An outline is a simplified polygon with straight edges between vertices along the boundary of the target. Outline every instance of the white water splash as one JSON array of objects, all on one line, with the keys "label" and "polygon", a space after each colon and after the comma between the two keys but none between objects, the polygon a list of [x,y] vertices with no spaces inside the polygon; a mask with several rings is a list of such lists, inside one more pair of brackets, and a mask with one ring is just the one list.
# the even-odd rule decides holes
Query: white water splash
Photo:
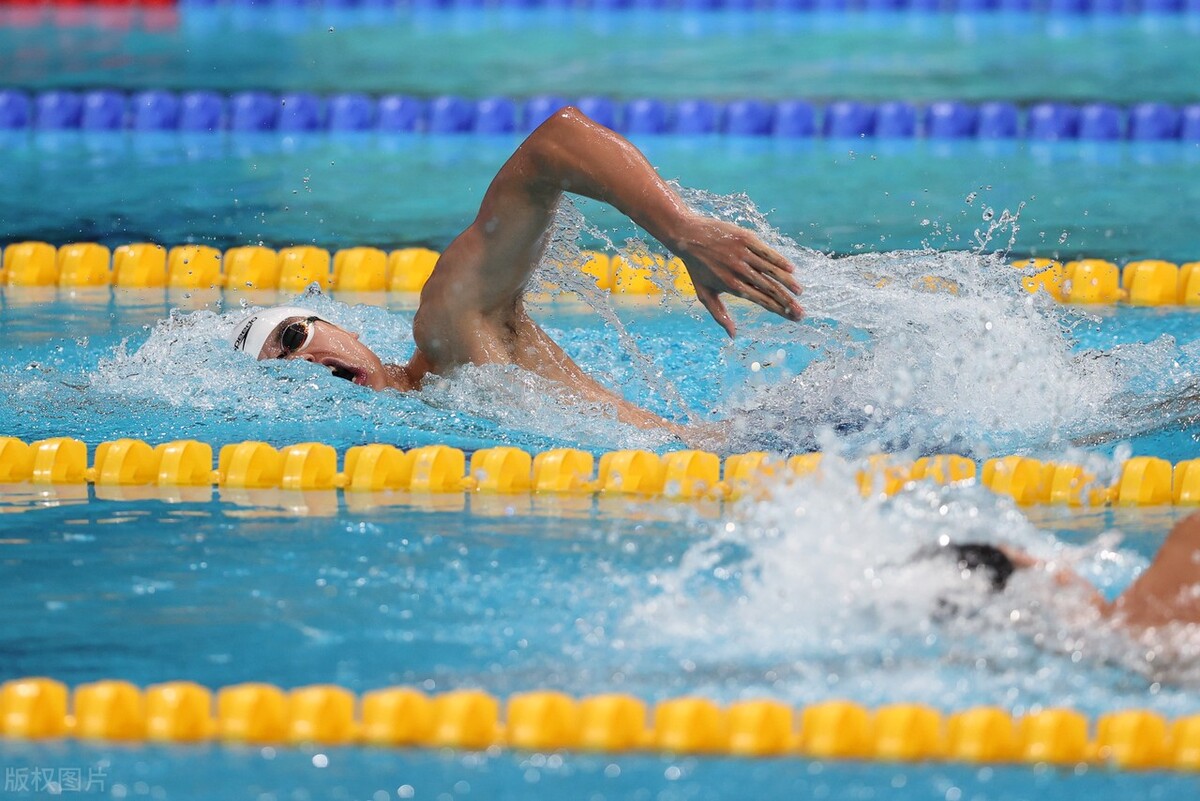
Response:
[{"label": "white water splash", "polygon": [[[464,366],[448,376],[429,375],[418,391],[375,393],[330,377],[327,373],[299,360],[255,362],[229,348],[227,337],[253,306],[221,314],[207,311],[173,315],[157,324],[139,347],[130,350],[127,339],[89,375],[87,390],[129,404],[151,406],[190,418],[215,416],[217,422],[273,425],[302,422],[329,432],[325,437],[334,442],[392,441],[403,443],[512,441],[529,447],[528,442],[565,443],[599,449],[614,447],[662,449],[676,442],[666,431],[645,431],[616,421],[610,409],[585,403],[539,376],[508,365]],[[412,353],[411,316],[369,306],[349,306],[314,292],[298,300],[332,322],[354,332],[385,361],[404,363]]]},{"label": "white water splash", "polygon": [[[328,380],[327,376],[305,364],[274,361],[259,364],[232,350],[227,340],[235,324],[255,308],[250,306],[221,314],[205,310],[188,313],[175,313],[158,323],[145,341],[132,351],[125,339],[112,356],[102,360],[89,381],[93,390],[206,411],[226,411],[273,420],[301,405],[344,397],[342,382]],[[377,307],[347,306],[317,294],[309,294],[298,301],[337,324],[360,333],[363,341],[387,361],[407,356],[411,349],[411,322]]]},{"label": "white water splash", "polygon": [[[984,578],[959,574],[947,558],[917,558],[919,550],[937,543],[970,541],[1015,546],[1057,569],[1067,568],[1106,585],[1126,586],[1147,566],[1147,560],[1122,545],[1115,531],[1084,547],[1069,546],[1033,526],[1011,502],[971,484],[949,487],[919,485],[890,500],[861,497],[854,475],[860,465],[826,454],[820,477],[775,483],[766,498],[736,504],[716,527],[716,531],[690,547],[677,566],[663,568],[629,589],[643,597],[618,631],[627,648],[642,657],[637,666],[676,664],[714,695],[727,696],[733,683],[738,695],[766,694],[799,703],[846,696],[871,704],[918,701],[949,709],[990,702],[1017,710],[1049,704],[1108,710],[1128,691],[1128,702],[1175,713],[1194,710],[1200,701],[1185,690],[1146,689],[1157,680],[1191,687],[1200,681],[1194,658],[1200,639],[1189,630],[1172,642],[1148,644],[1101,621],[1086,592],[1059,586],[1045,569],[1017,570],[1004,593],[991,594]],[[956,614],[944,613],[949,600]],[[1146,655],[1157,646],[1157,660]]]},{"label": "white water splash", "polygon": [[[842,448],[928,451],[951,450],[983,457],[996,452],[1061,450],[1072,442],[1104,441],[1162,427],[1195,415],[1197,343],[1181,348],[1169,337],[1101,352],[1075,352],[1071,329],[1084,318],[1020,288],[1020,274],[999,257],[963,252],[892,252],[835,259],[801,247],[773,228],[747,197],[683,190],[689,203],[706,212],[751,228],[795,263],[809,319],[800,324],[783,323],[742,303],[743,336],[714,362],[697,365],[654,360],[639,348],[638,339],[623,325],[607,293],[596,289],[590,278],[559,267],[577,262],[585,238],[614,244],[569,202],[563,203],[537,276],[537,286],[553,283],[578,293],[618,337],[618,358],[627,359],[625,394],[636,399],[657,398],[668,416],[691,420],[715,410],[690,408],[677,384],[698,374],[719,389],[715,412],[729,420],[725,440],[705,444],[726,453],[759,449],[793,452],[814,448],[817,430],[828,426],[839,434]],[[673,440],[619,426],[606,411],[562,402],[560,394],[519,370],[465,368],[447,380],[435,379],[408,400],[373,412],[363,392],[341,387],[303,365],[251,366],[224,347],[225,331],[240,312],[222,316],[201,312],[164,320],[134,353],[123,347],[91,377],[91,387],[118,395],[249,419],[277,420],[287,415],[308,414],[320,404],[350,408],[356,416],[386,427],[380,416],[424,404],[441,411],[430,422],[478,431],[479,419],[509,432],[508,439],[553,437],[563,431],[574,441],[608,447],[667,447]],[[387,361],[405,361],[412,349],[409,317],[369,307],[351,307],[317,295],[303,299],[329,319],[355,331]],[[664,271],[659,271],[663,314],[686,313],[704,321],[705,335],[720,343],[723,336],[696,303],[679,303]],[[723,359],[749,361],[763,351],[779,364],[761,373],[741,374],[730,387]],[[640,240],[628,240],[620,249],[630,258],[662,250]],[[603,380],[612,371],[602,356],[582,366]]]},{"label": "white water splash", "polygon": [[[817,359],[792,378],[769,384],[748,385],[731,396],[724,411],[734,422],[729,451],[763,448],[787,452],[813,448],[816,429],[830,425],[858,449],[949,451],[981,454],[1064,447],[1067,442],[1120,428],[1123,436],[1164,424],[1148,407],[1154,402],[1196,394],[1195,354],[1179,349],[1169,336],[1149,345],[1125,345],[1104,353],[1073,351],[1072,330],[1084,317],[1052,302],[1046,295],[1031,296],[1019,284],[1022,273],[1009,265],[1003,255],[965,252],[894,252],[835,258],[803,248],[776,230],[746,196],[720,196],[692,190],[686,196],[694,207],[752,229],[795,264],[808,319],[802,326],[772,325],[749,332],[752,349],[760,342],[778,343],[780,358],[796,348],[817,354]],[[997,222],[980,240],[985,243],[1006,230]],[[1145,398],[1147,375],[1160,397]],[[1018,219],[1006,213],[1002,218],[1014,230]]]}]

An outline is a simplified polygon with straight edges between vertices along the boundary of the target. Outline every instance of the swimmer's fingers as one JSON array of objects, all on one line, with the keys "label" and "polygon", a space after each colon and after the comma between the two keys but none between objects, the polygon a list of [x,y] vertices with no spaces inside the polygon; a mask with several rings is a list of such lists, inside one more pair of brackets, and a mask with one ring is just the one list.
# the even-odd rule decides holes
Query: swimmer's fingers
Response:
[{"label": "swimmer's fingers", "polygon": [[800,295],[803,289],[792,273],[792,269],[786,269],[770,259],[763,256],[751,248],[751,255],[746,260],[762,274],[769,276],[783,286],[794,295]]},{"label": "swimmer's fingers", "polygon": [[800,286],[800,282],[789,273],[783,271],[767,261],[759,260],[755,257],[750,257],[751,262],[761,274],[768,277],[782,288],[786,289],[792,300],[796,299],[796,296],[804,293],[804,288]]},{"label": "swimmer's fingers", "polygon": [[790,274],[795,272],[795,267],[780,253],[759,240],[748,242],[748,247],[753,253],[776,267],[783,272]]},{"label": "swimmer's fingers", "polygon": [[[790,305],[785,303],[766,293],[750,283],[744,282],[739,282],[732,285],[730,289],[732,294],[752,302],[767,310],[787,319],[798,319],[794,314]],[[782,290],[776,285],[774,292],[778,293]]]},{"label": "swimmer's fingers", "polygon": [[698,299],[714,319],[726,332],[731,339],[735,337],[736,331],[736,326],[723,302],[716,291],[697,283],[695,287]]},{"label": "swimmer's fingers", "polygon": [[728,283],[728,290],[735,295],[751,301],[764,308],[787,319],[799,320],[804,313],[795,298],[787,289],[748,261],[738,267],[735,278]]},{"label": "swimmer's fingers", "polygon": [[[765,307],[788,319],[799,320],[803,317],[803,310],[796,297],[799,287],[791,276],[785,273],[781,279],[774,271],[779,270],[763,260],[751,256],[748,262],[751,268],[745,278],[746,282],[770,298],[774,303]],[[788,283],[783,282],[783,278],[788,279]]]}]

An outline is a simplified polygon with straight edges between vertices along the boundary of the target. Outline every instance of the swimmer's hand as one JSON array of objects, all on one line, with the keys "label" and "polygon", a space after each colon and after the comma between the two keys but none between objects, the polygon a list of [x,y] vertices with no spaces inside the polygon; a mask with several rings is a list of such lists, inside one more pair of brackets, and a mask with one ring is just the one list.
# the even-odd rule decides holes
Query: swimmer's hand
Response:
[{"label": "swimmer's hand", "polygon": [[765,243],[753,232],[733,224],[692,213],[686,220],[679,235],[672,238],[669,247],[681,258],[688,270],[700,301],[732,339],[736,333],[736,326],[719,294],[728,293],[749,300],[767,310],[793,321],[801,320],[804,313],[796,297],[803,291],[793,274],[795,268],[780,254]]}]

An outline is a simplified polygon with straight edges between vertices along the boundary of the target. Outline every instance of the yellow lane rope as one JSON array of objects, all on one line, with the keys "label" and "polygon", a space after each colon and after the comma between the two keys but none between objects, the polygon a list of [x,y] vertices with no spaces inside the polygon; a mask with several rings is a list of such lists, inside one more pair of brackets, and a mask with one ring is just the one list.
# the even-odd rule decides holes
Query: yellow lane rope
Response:
[{"label": "yellow lane rope", "polygon": [[869,710],[852,701],[832,700],[797,709],[773,700],[740,701],[723,706],[699,697],[675,698],[650,706],[632,695],[608,694],[576,699],[554,690],[512,694],[505,702],[481,690],[458,690],[431,697],[408,687],[390,687],[356,695],[336,685],[313,685],[286,691],[265,683],[249,683],[221,688],[215,693],[193,682],[177,681],[140,688],[126,681],[105,680],[69,688],[51,678],[31,677],[7,681],[0,689],[0,733],[14,739],[74,738],[134,742],[204,742],[216,739],[232,743],[456,748],[478,750],[500,747],[533,751],[644,752],[822,759],[875,759],[880,761],[1050,764],[1068,766],[1096,761],[1127,769],[1200,770],[1200,714],[1171,721],[1153,711],[1134,709],[1102,714],[1093,721],[1071,708],[1043,708],[1018,717],[996,707],[982,706],[946,714],[924,704],[898,703]]},{"label": "yellow lane rope", "polygon": [[[14,243],[4,249],[0,277],[2,287],[112,287],[118,289],[171,288],[193,290],[221,288],[233,291],[267,290],[299,293],[315,282],[327,291],[363,293],[420,292],[441,254],[427,248],[406,248],[387,252],[373,247],[353,247],[331,252],[311,245],[274,249],[258,246],[236,247],[223,251],[205,245],[181,245],[169,249],[154,243],[131,243],[112,250],[97,243],[71,243],[57,248],[47,242]],[[1028,273],[1020,280],[1029,293],[1045,292],[1059,302],[1078,304],[1110,304],[1121,302],[1145,306],[1200,305],[1200,262],[1176,263],[1160,260],[1131,261],[1122,268],[1109,260],[1087,259],[1065,262],[1037,258],[1016,261],[1012,265]],[[586,251],[577,263],[561,266],[590,275],[598,288],[618,294],[642,295],[659,293],[668,286],[687,296],[695,293],[681,261],[660,256],[627,257]],[[918,289],[956,293],[956,283],[941,276],[925,276]]]},{"label": "yellow lane rope", "polygon": [[[813,453],[785,457],[763,451],[726,456],[690,449],[660,455],[644,450],[610,451],[597,458],[585,451],[563,448],[532,454],[513,446],[477,450],[468,458],[464,451],[441,444],[405,450],[384,443],[351,447],[341,455],[330,445],[311,441],[277,448],[260,441],[233,442],[218,449],[215,467],[213,446],[196,440],[178,440],[153,446],[141,440],[125,438],[98,444],[89,462],[88,446],[80,440],[61,436],[28,443],[13,437],[0,437],[0,497],[21,486],[94,484],[98,488],[153,487],[218,487],[237,490],[344,490],[348,493],[551,493],[621,495],[679,500],[736,498],[759,489],[766,480],[820,475],[822,455]],[[941,484],[975,481],[1024,505],[1119,506],[1200,505],[1200,458],[1173,463],[1157,457],[1137,456],[1122,463],[1116,483],[1105,484],[1083,466],[1016,455],[989,459],[981,465],[960,455],[940,454],[909,461],[881,454],[865,460],[856,474],[863,496],[894,494],[913,482],[930,481]]]}]

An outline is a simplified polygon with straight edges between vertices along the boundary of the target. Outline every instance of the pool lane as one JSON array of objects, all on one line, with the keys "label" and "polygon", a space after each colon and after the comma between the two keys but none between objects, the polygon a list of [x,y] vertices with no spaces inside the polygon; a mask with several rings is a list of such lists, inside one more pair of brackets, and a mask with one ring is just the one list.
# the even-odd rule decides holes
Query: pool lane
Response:
[{"label": "pool lane", "polygon": [[237,90],[242,89],[524,96],[542,94],[677,98],[785,97],[934,100],[1036,99],[1187,102],[1200,99],[1200,87],[1193,78],[1200,70],[1200,14],[1166,16],[983,14],[601,12],[503,9],[417,10],[405,7],[339,10],[231,6],[136,13],[89,9],[0,9],[0,85],[30,89],[110,87]]},{"label": "pool lane", "polygon": [[[807,247],[841,254],[927,247],[942,250],[974,248],[1005,209],[1020,214],[1018,227],[993,231],[987,247],[1021,253],[1055,257],[1162,258],[1185,262],[1200,258],[1193,211],[1200,202],[1200,147],[1185,143],[1129,143],[854,140],[770,140],[716,137],[635,137],[664,177],[719,193],[746,193],[781,231]],[[398,247],[423,244],[440,250],[472,219],[488,182],[520,141],[520,137],[236,134],[16,133],[3,138],[6,192],[0,193],[0,245],[32,238],[51,242],[98,241],[111,246],[146,240],[172,245],[192,241],[226,247],[246,244]],[[637,232],[615,213],[589,203],[589,217],[618,240]]]},{"label": "pool lane", "polygon": [[732,798],[783,801],[806,797],[842,801],[884,797],[896,801],[959,798],[1017,801],[1030,798],[1089,798],[1095,801],[1123,801],[1130,798],[1191,797],[1198,786],[1194,775],[1153,772],[1115,772],[1099,767],[1062,770],[1020,766],[983,767],[959,764],[865,764],[858,762],[627,755],[545,754],[515,751],[495,753],[363,748],[160,746],[145,748],[68,742],[60,744],[14,743],[0,745],[0,751],[15,782],[25,779],[34,788],[33,777],[80,777],[79,787],[120,797],[144,796],[182,801],[206,801],[214,797],[373,799],[482,798],[511,801],[569,797],[627,801],[655,798],[664,801],[721,801]]}]

